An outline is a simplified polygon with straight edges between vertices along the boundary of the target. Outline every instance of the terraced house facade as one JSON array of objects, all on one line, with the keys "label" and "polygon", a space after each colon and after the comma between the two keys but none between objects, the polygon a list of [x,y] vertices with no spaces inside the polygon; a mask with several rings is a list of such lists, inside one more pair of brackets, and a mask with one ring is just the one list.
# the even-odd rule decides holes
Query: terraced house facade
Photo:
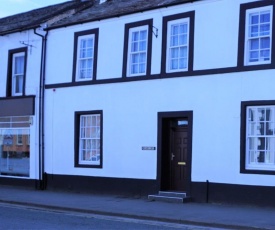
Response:
[{"label": "terraced house facade", "polygon": [[[57,5],[58,7],[79,4],[77,10],[68,11],[66,15],[42,23],[40,42],[41,49],[20,42],[26,30],[18,31],[15,35],[2,29],[0,52],[4,54],[0,66],[3,70],[0,74],[1,86],[0,113],[2,121],[1,134],[1,183],[39,182],[43,188],[58,188],[99,192],[126,193],[144,195],[153,194],[159,191],[183,191],[196,202],[237,202],[275,205],[274,193],[275,157],[275,99],[273,91],[274,59],[273,45],[274,37],[274,1],[233,0],[203,0],[199,1],[177,0],[96,0],[92,1],[72,1]],[[30,138],[29,174],[13,175],[9,170],[8,159],[13,159],[7,149],[12,147],[7,144],[19,130],[27,130],[23,131],[24,139]],[[15,114],[11,113],[9,101],[24,100],[29,102],[28,111],[20,110]],[[15,95],[19,89],[12,79],[21,79],[23,69],[26,81],[22,85],[23,95]],[[7,124],[11,126],[27,115],[27,128],[5,128]],[[32,68],[36,70],[35,77],[28,81],[28,73]],[[7,41],[10,36],[14,36],[14,45],[9,47]],[[30,83],[36,82],[32,92]],[[37,58],[30,58],[38,51]],[[35,29],[32,35],[37,38]],[[33,11],[23,14],[29,16]],[[0,19],[0,24],[7,19]],[[7,172],[2,172],[5,167]]]}]

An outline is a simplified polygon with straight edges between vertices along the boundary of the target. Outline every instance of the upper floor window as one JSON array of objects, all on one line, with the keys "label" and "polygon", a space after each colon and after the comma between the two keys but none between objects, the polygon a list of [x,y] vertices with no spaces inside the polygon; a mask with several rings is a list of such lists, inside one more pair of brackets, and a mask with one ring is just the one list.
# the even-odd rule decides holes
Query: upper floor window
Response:
[{"label": "upper floor window", "polygon": [[272,24],[273,12],[271,6],[267,6],[259,8],[247,10],[246,15],[246,36],[245,57],[246,61],[244,62],[248,65],[263,64],[271,63],[271,54],[272,28]]},{"label": "upper floor window", "polygon": [[23,48],[19,49],[9,51],[8,75],[7,88],[7,96],[21,96],[24,94],[25,72],[26,74],[26,54],[27,49]]},{"label": "upper floor window", "polygon": [[244,145],[242,149],[242,155],[244,159],[242,159],[242,167],[243,172],[251,172],[255,171],[263,173],[267,171],[275,171],[275,105],[258,102],[252,103],[254,102],[243,103],[242,110],[242,115],[245,120],[242,121],[243,132],[242,136],[243,140],[242,141]]},{"label": "upper floor window", "polygon": [[151,71],[151,63],[152,35],[152,31],[149,30],[152,28],[152,20],[146,20],[140,22],[125,24],[125,36],[124,55],[123,72],[123,76],[131,77],[149,75]]},{"label": "upper floor window", "polygon": [[129,68],[128,76],[143,75],[147,74],[146,73],[147,55],[148,39],[148,26],[143,26],[139,27],[130,29],[129,34],[128,62]]},{"label": "upper floor window", "polygon": [[182,72],[193,71],[193,58],[194,36],[194,23],[195,11],[188,12],[174,15],[167,16],[163,18],[163,29],[162,52],[162,59],[161,72],[163,75],[176,76],[182,76]]},{"label": "upper floor window", "polygon": [[271,0],[266,0],[264,1],[255,1],[241,4],[240,7],[239,38],[238,51],[237,66],[241,68],[254,70],[259,69],[274,68],[275,60],[275,54],[272,50],[274,46],[273,42],[274,24],[273,10],[275,5],[275,1]]},{"label": "upper floor window", "polygon": [[13,55],[13,63],[12,82],[12,96],[21,95],[22,95],[23,91],[24,70],[25,62],[25,54],[23,51],[22,53],[18,53]]},{"label": "upper floor window", "polygon": [[73,74],[73,80],[76,81],[84,81],[91,80],[95,79],[96,75],[97,52],[98,40],[98,29],[93,29],[95,30],[84,31],[75,33],[74,63]]},{"label": "upper floor window", "polygon": [[167,44],[167,62],[166,66],[167,68],[167,72],[173,72],[178,71],[187,70],[188,56],[189,24],[189,18],[185,18],[185,19],[174,20],[168,22]]}]

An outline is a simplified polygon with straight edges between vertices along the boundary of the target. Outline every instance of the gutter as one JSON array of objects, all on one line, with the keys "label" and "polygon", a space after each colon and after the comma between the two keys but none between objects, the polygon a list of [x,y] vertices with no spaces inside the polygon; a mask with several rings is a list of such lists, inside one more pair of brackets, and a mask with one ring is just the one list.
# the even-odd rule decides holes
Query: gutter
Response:
[{"label": "gutter", "polygon": [[45,143],[44,136],[45,138],[44,131],[44,104],[45,84],[45,75],[46,55],[47,40],[48,30],[44,35],[36,32],[36,31],[39,27],[34,29],[34,33],[42,39],[41,57],[40,72],[40,76],[39,103],[39,112],[38,110],[39,116],[39,120],[38,118],[39,124],[39,183],[36,187],[42,190],[46,189],[47,183],[46,185],[45,170],[45,148],[44,141]]}]

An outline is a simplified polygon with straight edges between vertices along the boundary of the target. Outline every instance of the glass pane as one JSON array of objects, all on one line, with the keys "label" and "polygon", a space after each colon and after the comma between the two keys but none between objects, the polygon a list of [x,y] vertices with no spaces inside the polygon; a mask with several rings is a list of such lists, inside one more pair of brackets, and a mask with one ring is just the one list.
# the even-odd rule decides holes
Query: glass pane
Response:
[{"label": "glass pane", "polygon": [[177,35],[179,32],[179,26],[177,25],[172,25],[171,28],[171,35]]},{"label": "glass pane", "polygon": [[179,60],[179,69],[183,69],[187,68],[187,59],[186,58],[182,58],[180,59]]},{"label": "glass pane", "polygon": [[14,78],[16,79],[15,82],[15,93],[22,93],[23,91],[23,76],[21,75],[17,76]]},{"label": "glass pane", "polygon": [[88,48],[90,49],[87,49],[86,57],[92,58],[93,56],[93,48]]},{"label": "glass pane", "polygon": [[180,50],[180,55],[179,56],[183,58],[186,58],[187,56],[187,47],[181,47]]},{"label": "glass pane", "polygon": [[251,26],[250,29],[250,37],[257,37],[258,36],[258,32],[259,28],[258,30],[258,25],[254,26]]},{"label": "glass pane", "polygon": [[137,74],[138,72],[138,64],[133,64],[135,65],[131,65],[131,74]]},{"label": "glass pane", "polygon": [[170,41],[170,46],[178,46],[179,41],[178,40],[178,36],[171,36]]},{"label": "glass pane", "polygon": [[91,48],[92,47],[94,46],[93,41],[93,39],[91,38],[89,39],[87,39],[87,47]]},{"label": "glass pane", "polygon": [[145,63],[146,59],[146,54],[145,53],[141,53],[139,56],[139,62],[141,63]]},{"label": "glass pane", "polygon": [[138,50],[138,42],[133,42],[131,46],[131,52],[137,52]]},{"label": "glass pane", "polygon": [[183,36],[182,34],[179,38],[179,45],[187,45],[187,36],[185,33]]},{"label": "glass pane", "polygon": [[80,48],[83,49],[86,47],[86,40],[84,39],[82,39],[80,43]]},{"label": "glass pane", "polygon": [[24,73],[24,56],[19,56],[21,57],[15,57],[15,73],[13,74],[20,74]]},{"label": "glass pane", "polygon": [[147,46],[147,42],[145,41],[143,41],[138,44],[140,44],[139,51],[144,51],[148,48],[145,46]]},{"label": "glass pane", "polygon": [[140,32],[140,40],[147,40],[147,30],[143,30],[141,31]]},{"label": "glass pane", "polygon": [[262,23],[266,22],[270,22],[270,13],[269,12],[265,12],[261,14],[260,17],[260,22]]},{"label": "glass pane", "polygon": [[172,48],[171,51],[171,58],[173,59],[174,58],[178,58],[179,54],[179,49],[177,48]]},{"label": "glass pane", "polygon": [[137,54],[133,54],[132,57],[132,63],[138,63],[138,61],[139,55]]},{"label": "glass pane", "polygon": [[270,50],[264,50],[260,52],[260,56],[263,60],[268,61],[266,60],[270,60]]},{"label": "glass pane", "polygon": [[269,50],[270,46],[270,38],[268,37],[266,38],[262,38],[260,41],[260,45],[261,49],[265,49],[268,48]]},{"label": "glass pane", "polygon": [[29,158],[30,160],[30,135],[29,128],[19,129],[11,129],[0,129],[0,175],[18,176],[23,177],[28,177],[29,175],[30,163]]},{"label": "glass pane", "polygon": [[259,39],[251,39],[250,42],[250,50],[260,49],[259,48]]},{"label": "glass pane", "polygon": [[139,67],[139,73],[145,73],[145,64],[140,64]]},{"label": "glass pane", "polygon": [[251,14],[250,17],[250,24],[258,24],[259,22],[259,17],[258,13],[254,13],[256,14]]},{"label": "glass pane", "polygon": [[176,59],[177,60],[173,59],[172,58],[171,63],[170,65],[172,70],[178,69],[178,60]]},{"label": "glass pane", "polygon": [[132,35],[132,41],[138,41],[139,39],[139,32],[133,32]]},{"label": "glass pane", "polygon": [[261,36],[265,36],[270,34],[270,24],[264,24],[260,26],[260,34]]}]

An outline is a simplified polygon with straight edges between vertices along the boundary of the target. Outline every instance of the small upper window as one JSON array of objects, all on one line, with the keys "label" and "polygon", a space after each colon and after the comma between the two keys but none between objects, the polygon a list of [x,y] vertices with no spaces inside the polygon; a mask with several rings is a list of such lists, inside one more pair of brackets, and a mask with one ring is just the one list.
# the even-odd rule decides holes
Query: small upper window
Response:
[{"label": "small upper window", "polygon": [[12,71],[12,96],[19,96],[23,94],[23,86],[24,78],[25,70],[24,72],[25,62],[25,53],[23,52],[19,53],[17,53],[13,54]]},{"label": "small upper window", "polygon": [[98,33],[98,29],[94,29],[92,30],[79,32],[75,33],[74,63],[73,76],[73,81],[86,81],[95,79],[96,77],[97,51]]},{"label": "small upper window", "polygon": [[148,25],[144,26],[129,29],[129,33],[128,62],[128,76],[130,76],[145,75],[146,73],[147,62],[148,42]]},{"label": "small upper window", "polygon": [[171,72],[182,71],[187,70],[188,66],[188,60],[189,28],[189,18],[184,18],[186,19],[181,19],[168,22],[167,44],[167,62],[166,66],[167,68],[167,72]]},{"label": "small upper window", "polygon": [[78,69],[77,77],[78,75],[77,80],[81,81],[82,80],[87,80],[92,79],[93,75],[93,69],[94,49],[94,35],[85,35],[87,36],[82,36],[78,38],[78,52],[77,71]]},{"label": "small upper window", "polygon": [[246,10],[246,25],[245,54],[245,65],[267,64],[271,63],[272,26],[272,21],[273,15],[272,6],[267,6],[259,8],[252,9]]}]

